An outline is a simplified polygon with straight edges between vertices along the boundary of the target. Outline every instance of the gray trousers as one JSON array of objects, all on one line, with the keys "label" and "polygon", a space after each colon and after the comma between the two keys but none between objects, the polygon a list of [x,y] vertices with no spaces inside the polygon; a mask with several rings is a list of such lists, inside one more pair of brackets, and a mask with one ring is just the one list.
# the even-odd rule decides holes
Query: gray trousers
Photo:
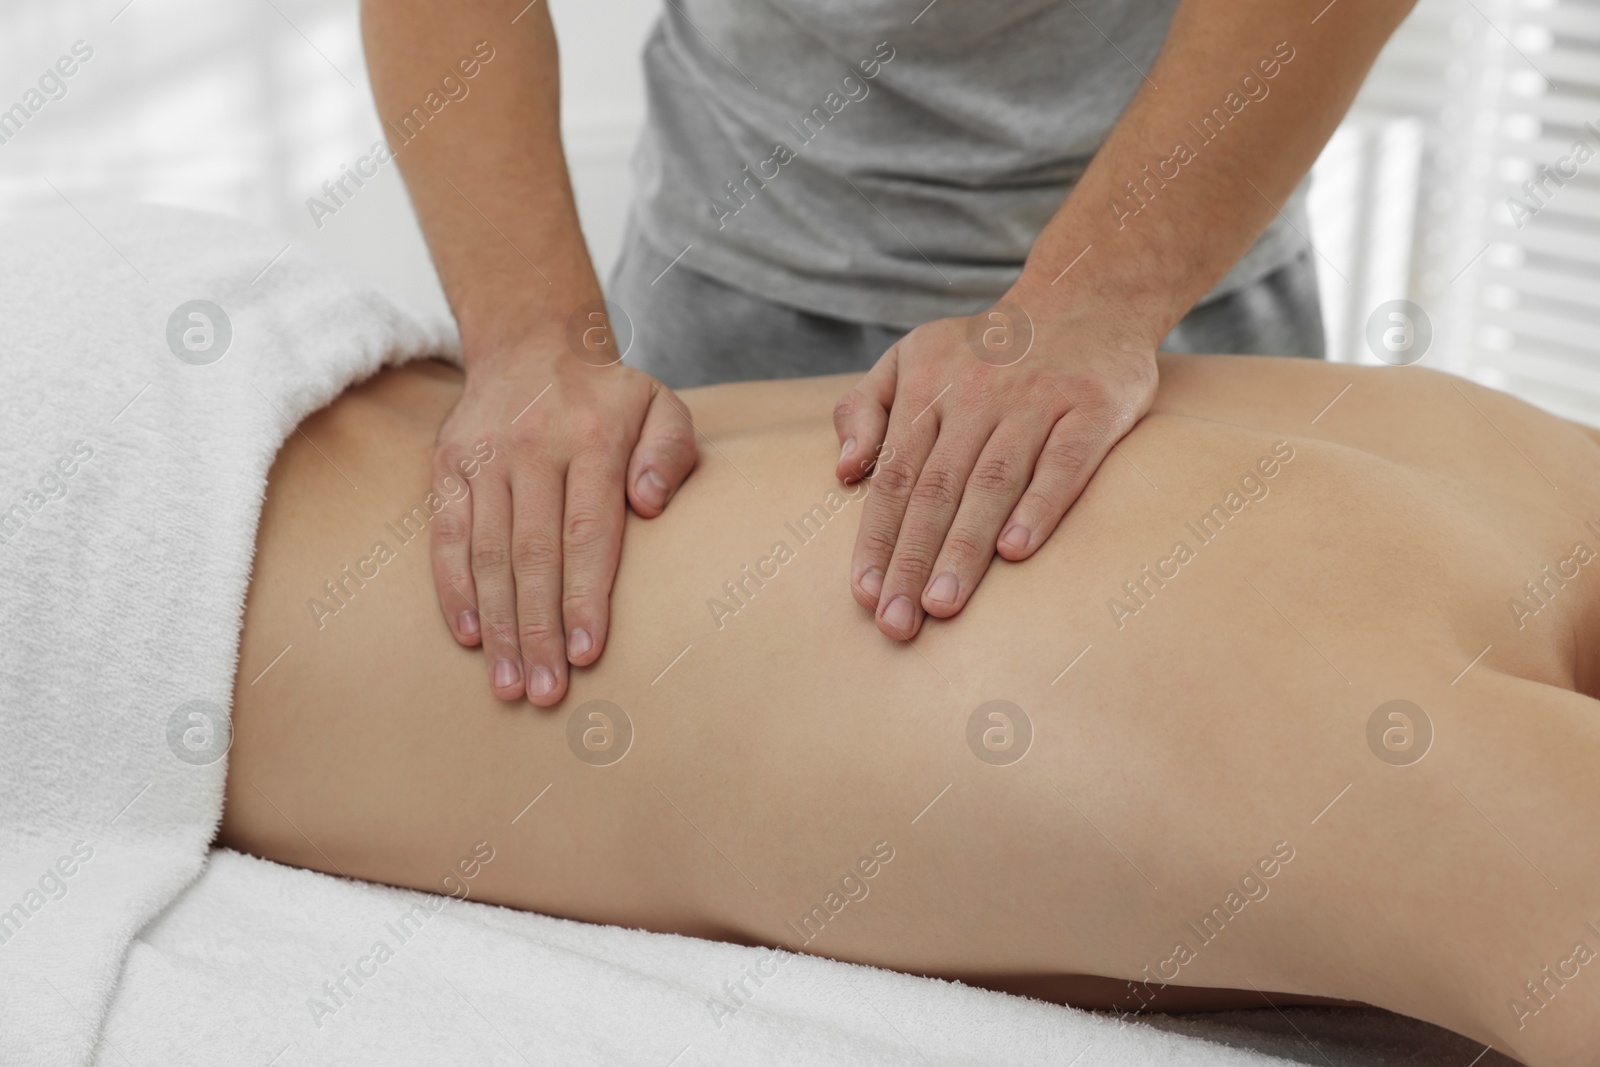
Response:
[{"label": "gray trousers", "polygon": [[[842,320],[778,304],[727,285],[691,269],[692,253],[676,262],[643,239],[630,221],[621,253],[606,289],[607,300],[622,307],[631,323],[631,342],[622,324],[615,324],[619,341],[628,344],[624,362],[675,388],[742,380],[771,379],[865,371],[907,331],[893,327]],[[1257,354],[1324,358],[1324,342],[1314,263],[1309,251],[1244,288],[1193,308],[1160,346],[1171,352]]]}]

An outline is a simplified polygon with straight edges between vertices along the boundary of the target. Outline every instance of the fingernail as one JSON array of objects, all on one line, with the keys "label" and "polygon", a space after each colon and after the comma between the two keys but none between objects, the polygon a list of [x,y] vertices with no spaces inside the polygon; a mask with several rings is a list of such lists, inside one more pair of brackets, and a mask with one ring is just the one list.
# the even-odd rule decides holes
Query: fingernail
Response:
[{"label": "fingernail", "polygon": [[849,455],[856,443],[856,440],[853,436],[846,439],[841,449],[840,456],[841,461]]},{"label": "fingernail", "polygon": [[471,637],[478,635],[480,628],[479,620],[477,612],[473,610],[463,610],[458,617],[458,630],[462,636]]},{"label": "fingernail", "polygon": [[869,570],[861,576],[859,583],[860,587],[869,597],[876,598],[880,595],[883,583],[883,572],[875,568]]},{"label": "fingernail", "polygon": [[1026,549],[1030,539],[1030,531],[1020,523],[1013,523],[1003,534],[1001,544],[1018,551]]},{"label": "fingernail", "polygon": [[586,630],[579,628],[573,630],[569,637],[568,654],[570,658],[575,658],[583,655],[593,647],[593,640]]},{"label": "fingernail", "polygon": [[663,478],[653,470],[647,469],[640,474],[636,481],[636,491],[645,501],[653,506],[659,507],[664,505],[667,488],[667,484]]},{"label": "fingernail", "polygon": [[911,629],[913,622],[913,607],[908,597],[902,595],[896,597],[883,612],[883,619],[892,629],[905,634]]},{"label": "fingernail", "polygon": [[530,677],[529,686],[530,695],[536,697],[547,695],[555,688],[556,681],[553,672],[545,667],[541,666],[534,669]]},{"label": "fingernail", "polygon": [[494,670],[493,679],[495,688],[504,689],[516,686],[519,681],[519,669],[516,663],[508,659],[502,659],[497,662]]},{"label": "fingernail", "polygon": [[943,573],[935,578],[928,591],[929,599],[942,603],[953,603],[956,599],[958,592],[958,582],[954,575],[947,573]]}]

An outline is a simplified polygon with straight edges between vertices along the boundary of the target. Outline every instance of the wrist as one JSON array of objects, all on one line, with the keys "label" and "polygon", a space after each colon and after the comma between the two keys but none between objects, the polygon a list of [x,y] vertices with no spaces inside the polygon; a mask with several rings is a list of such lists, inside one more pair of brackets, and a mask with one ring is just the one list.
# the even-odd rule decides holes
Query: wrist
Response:
[{"label": "wrist", "polygon": [[1071,278],[1095,254],[1091,250],[1065,277],[1059,268],[1047,278],[1045,272],[1026,269],[1000,299],[1020,307],[1037,329],[1093,336],[1136,350],[1154,351],[1184,312],[1175,310],[1167,293],[1135,283],[1125,284],[1102,275]]},{"label": "wrist", "polygon": [[584,327],[586,315],[603,309],[603,295],[597,282],[586,286],[545,286],[513,293],[478,292],[476,306],[461,306],[456,312],[465,368],[504,366],[508,363],[523,367],[556,362],[567,354],[575,322],[580,333]]}]

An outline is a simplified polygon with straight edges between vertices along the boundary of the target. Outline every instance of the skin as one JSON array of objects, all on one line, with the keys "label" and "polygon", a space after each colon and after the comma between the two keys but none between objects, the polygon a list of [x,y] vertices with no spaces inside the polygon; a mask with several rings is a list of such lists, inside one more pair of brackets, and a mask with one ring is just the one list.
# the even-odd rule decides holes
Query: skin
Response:
[{"label": "skin", "polygon": [[[1326,998],[1373,1004],[1448,1027],[1539,1067],[1596,1064],[1600,965],[1581,966],[1534,1011],[1524,987],[1600,928],[1599,709],[1600,556],[1517,615],[1509,604],[1583,542],[1600,547],[1600,447],[1590,433],[1490,390],[1417,368],[1366,368],[1239,357],[1161,357],[1161,393],[1027,568],[998,561],[959,619],[930,623],[912,644],[891,640],[835,593],[855,507],[816,461],[831,450],[832,379],[719,386],[683,394],[713,449],[661,521],[630,520],[612,615],[625,652],[573,673],[568,698],[553,711],[511,708],[481,689],[476,658],[439,625],[420,525],[405,544],[387,526],[427,498],[434,432],[460,396],[460,374],[439,363],[412,364],[352,390],[290,437],[270,476],[241,643],[222,843],[288,864],[439,892],[441,871],[468,871],[473,899],[568,917],[770,945],[1131,1012]],[[1368,743],[1374,712],[1396,697],[1414,702],[1432,728],[1425,750]],[[1195,552],[1120,625],[1108,603],[1181,538]],[[1185,529],[1233,489],[1253,495],[1208,543]],[[592,700],[609,700],[632,725],[631,744],[609,749]],[[1011,724],[979,716],[976,748],[967,740],[973,715],[991,700],[1012,701]],[[793,551],[759,585],[744,577],[782,539]],[[361,563],[380,538],[394,550],[387,563]],[[822,505],[805,540],[788,526]],[[1222,906],[1209,940],[1193,928]],[[722,588],[746,580],[742,606]],[[344,581],[342,605],[323,588]]]},{"label": "skin", "polygon": [[[1149,407],[1157,386],[1156,346],[1255,240],[1323,147],[1383,43],[1411,6],[1394,0],[1282,3],[1277,0],[1182,0],[1157,63],[1079,182],[1040,234],[1015,284],[989,312],[921,325],[892,347],[865,379],[842,393],[835,411],[838,478],[855,479],[870,458],[887,449],[883,488],[862,512],[855,548],[844,568],[853,595],[892,639],[914,637],[926,614],[948,618],[963,609],[996,551],[1013,562],[1035,554],[1110,450]],[[658,516],[697,462],[687,410],[657,381],[620,364],[575,209],[560,138],[558,52],[547,6],[484,0],[364,0],[363,33],[378,113],[395,129],[446,72],[485,41],[497,56],[473,84],[470,104],[453,108],[396,155],[460,330],[468,382],[435,441],[434,470],[451,471],[479,441],[490,440],[507,459],[432,532],[434,585],[440,608],[458,643],[479,647],[495,695],[552,707],[566,695],[570,667],[594,664],[611,636],[610,604],[627,513]],[[1123,186],[1166,158],[1207,106],[1223,106],[1246,74],[1261,75],[1281,41],[1297,57],[1265,83],[1271,88],[1173,181],[1144,186],[1158,193],[1129,221]],[[1035,358],[1004,377],[972,359],[971,338],[990,338],[984,359],[1005,363],[1026,335]]]},{"label": "skin", "polygon": [[478,648],[495,695],[549,707],[566,695],[569,666],[594,663],[609,640],[610,605],[625,512],[658,515],[697,461],[687,410],[656,380],[617,362],[594,270],[578,223],[560,135],[558,59],[547,4],[535,4],[510,25],[522,4],[440,0],[370,0],[362,5],[363,36],[376,105],[392,130],[482,41],[495,55],[471,82],[470,94],[397,151],[396,157],[460,331],[468,379],[455,405],[438,425],[432,467],[442,476],[488,438],[506,460],[488,471],[476,493],[432,527],[433,576],[438,605],[459,644]]},{"label": "skin", "polygon": [[[1113,447],[1150,407],[1158,383],[1157,347],[1176,324],[1244,254],[1305,175],[1346,111],[1378,52],[1412,5],[1384,0],[1297,3],[1188,0],[1179,4],[1157,62],[1058,212],[1042,230],[1017,280],[993,307],[978,315],[933,321],[912,331],[887,352],[865,379],[841,397],[833,416],[841,445],[840,478],[886,440],[896,459],[880,467],[880,490],[864,510],[850,566],[853,593],[890,638],[914,637],[927,614],[946,619],[961,611],[996,553],[1017,562],[1037,551]],[[1231,96],[1239,110],[1213,142],[1202,142],[1194,128],[1212,107],[1223,107]],[[1180,141],[1196,154],[1187,162],[1173,161]]]}]

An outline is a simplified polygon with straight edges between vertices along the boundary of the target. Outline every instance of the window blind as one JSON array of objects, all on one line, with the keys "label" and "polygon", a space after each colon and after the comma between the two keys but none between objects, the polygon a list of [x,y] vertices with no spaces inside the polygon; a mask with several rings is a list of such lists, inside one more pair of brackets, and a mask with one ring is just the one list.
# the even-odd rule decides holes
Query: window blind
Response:
[{"label": "window blind", "polygon": [[1410,299],[1432,325],[1433,343],[1421,363],[1499,387],[1564,416],[1600,425],[1600,0],[1422,0],[1382,53],[1353,107],[1314,170],[1311,210],[1332,359],[1379,363],[1367,340],[1367,318],[1385,300]]}]

